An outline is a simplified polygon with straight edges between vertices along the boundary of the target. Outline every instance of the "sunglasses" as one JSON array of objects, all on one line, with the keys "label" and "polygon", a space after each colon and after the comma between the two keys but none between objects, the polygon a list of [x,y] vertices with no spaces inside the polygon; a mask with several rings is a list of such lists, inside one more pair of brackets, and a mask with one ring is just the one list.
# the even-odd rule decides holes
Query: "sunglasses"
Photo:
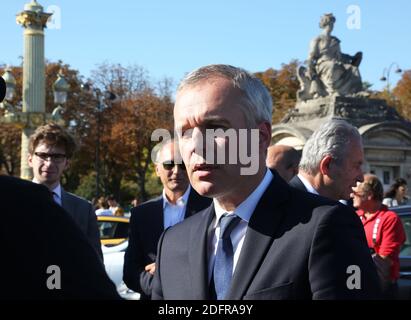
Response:
[{"label": "sunglasses", "polygon": [[186,169],[185,164],[183,163],[177,163],[179,164],[172,162],[174,161],[170,161],[162,163],[163,168],[166,170],[171,170],[176,166],[178,166],[180,169],[185,171]]},{"label": "sunglasses", "polygon": [[361,198],[367,195],[365,194],[367,193],[361,192],[353,191],[353,193],[352,193],[354,196],[361,197]]},{"label": "sunglasses", "polygon": [[55,154],[50,153],[38,152],[34,152],[35,155],[39,158],[44,161],[52,161],[57,163],[61,163],[62,162],[66,159],[66,155],[65,154],[53,153]]}]

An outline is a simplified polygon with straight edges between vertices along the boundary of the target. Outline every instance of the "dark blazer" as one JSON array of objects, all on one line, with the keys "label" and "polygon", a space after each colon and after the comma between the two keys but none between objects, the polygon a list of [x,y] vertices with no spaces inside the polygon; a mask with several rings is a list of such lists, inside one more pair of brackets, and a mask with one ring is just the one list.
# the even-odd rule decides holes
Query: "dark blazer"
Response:
[{"label": "dark blazer", "polygon": [[[155,262],[158,241],[164,229],[163,200],[162,195],[131,209],[130,229],[129,244],[124,257],[124,261],[123,280],[128,287],[133,290],[141,293],[141,300],[149,299],[151,295],[153,277],[143,269],[148,264]],[[188,200],[185,214],[185,218],[191,216],[210,205],[212,199],[201,197],[192,187],[190,193]]]},{"label": "dark blazer", "polygon": [[[305,186],[299,177],[296,175],[290,180],[289,185],[302,191],[308,192],[307,188]],[[350,199],[346,201],[346,205],[354,209],[355,211],[355,209],[353,206],[353,200],[351,197]]]},{"label": "dark blazer", "polygon": [[103,261],[103,256],[101,247],[100,236],[97,224],[97,220],[94,208],[90,202],[71,193],[66,192],[65,190],[61,189],[62,206],[72,217],[77,224],[87,237],[92,245],[95,249]]},{"label": "dark blazer", "polygon": [[[354,211],[339,203],[292,188],[273,171],[274,178],[260,200],[249,222],[243,245],[228,294],[226,299],[366,299],[377,298],[379,290],[377,274],[369,253],[362,225]],[[157,267],[153,282],[152,299],[209,299],[208,268],[208,258],[207,254],[208,238],[214,230],[209,227],[215,217],[214,205],[211,206],[163,233],[158,246]],[[347,283],[348,277],[347,268],[352,265],[358,266],[361,271],[361,289],[348,290]]]},{"label": "dark blazer", "polygon": [[308,191],[303,183],[300,178],[296,175],[289,181],[289,185],[302,191],[308,192]]},{"label": "dark blazer", "polygon": [[[0,299],[119,299],[115,286],[106,274],[104,267],[95,251],[84,234],[68,213],[53,200],[48,189],[41,185],[11,177],[0,176],[0,196],[2,200],[2,220],[0,224],[0,234],[3,261],[0,265],[1,288]],[[47,280],[57,275],[57,271],[47,272],[47,268],[54,265],[59,267],[61,278],[61,289],[50,290],[47,286]]]}]

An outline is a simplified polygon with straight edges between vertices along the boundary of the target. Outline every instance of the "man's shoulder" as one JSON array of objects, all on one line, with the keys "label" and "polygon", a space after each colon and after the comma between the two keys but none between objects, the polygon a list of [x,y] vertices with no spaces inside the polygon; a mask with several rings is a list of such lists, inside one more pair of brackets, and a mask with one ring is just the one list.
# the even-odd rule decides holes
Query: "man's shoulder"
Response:
[{"label": "man's shoulder", "polygon": [[289,186],[293,187],[294,188],[298,189],[302,191],[307,191],[307,189],[304,184],[298,176],[296,174],[289,182]]},{"label": "man's shoulder", "polygon": [[142,216],[148,216],[153,214],[158,208],[162,209],[162,200],[163,202],[162,196],[159,196],[144,202],[134,207],[130,210],[131,216],[131,217]]},{"label": "man's shoulder", "polygon": [[401,220],[396,212],[389,209],[389,208],[386,207],[380,212],[379,217],[381,218],[385,221],[387,222],[391,221],[393,222],[399,220]]},{"label": "man's shoulder", "polygon": [[171,227],[167,229],[167,231],[175,233],[187,232],[188,230],[194,228],[192,227],[197,227],[203,224],[209,224],[211,220],[211,214],[214,214],[214,210],[212,210],[212,205],[209,205],[209,206],[197,212],[197,213],[186,218],[182,221]]},{"label": "man's shoulder", "polygon": [[0,175],[0,186],[4,196],[4,194],[9,192],[14,193],[17,189],[20,193],[24,192],[25,193],[29,193],[34,191],[37,192],[42,192],[47,193],[48,188],[44,186],[39,184],[34,183],[30,181],[24,180],[16,177],[8,176],[4,176]]},{"label": "man's shoulder", "polygon": [[159,205],[162,201],[163,200],[161,195],[156,197],[139,204],[135,207],[131,209],[131,212],[138,212],[142,210],[150,209],[151,208]]},{"label": "man's shoulder", "polygon": [[67,200],[78,203],[79,204],[90,206],[92,206],[91,202],[87,200],[86,199],[72,193],[66,191],[62,189],[61,194],[62,192],[62,197],[64,193],[64,195],[67,199]]},{"label": "man's shoulder", "polygon": [[[329,218],[333,220],[332,215],[343,213],[341,219],[345,220],[348,215],[350,220],[354,217],[359,220],[355,211],[351,208],[337,201],[315,194],[287,185],[288,186],[282,185],[282,190],[287,189],[289,195],[286,201],[280,205],[290,214],[287,215],[289,219],[301,219],[307,221],[318,222],[323,221]],[[339,217],[335,218],[339,220]]]},{"label": "man's shoulder", "polygon": [[338,202],[334,200],[315,194],[308,192],[303,183],[298,176],[294,176],[292,180],[288,184],[284,183],[281,187],[282,190],[287,190],[290,196],[289,199],[289,205],[302,206],[314,207],[323,206],[336,205]]}]

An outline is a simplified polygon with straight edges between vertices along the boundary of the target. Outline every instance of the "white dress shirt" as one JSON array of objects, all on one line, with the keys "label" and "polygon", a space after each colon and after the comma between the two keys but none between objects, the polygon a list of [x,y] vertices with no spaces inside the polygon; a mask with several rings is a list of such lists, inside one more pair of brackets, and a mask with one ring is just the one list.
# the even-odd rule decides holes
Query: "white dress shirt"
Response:
[{"label": "white dress shirt", "polygon": [[189,186],[183,195],[183,196],[178,199],[175,204],[172,203],[168,200],[164,190],[162,196],[163,198],[164,228],[165,229],[178,223],[184,220],[185,213],[189,195],[191,187]]},{"label": "white dress shirt", "polygon": [[221,207],[215,198],[213,200],[216,216],[214,228],[215,228],[214,235],[209,241],[208,246],[208,258],[209,263],[208,268],[208,279],[210,283],[213,271],[218,241],[220,230],[219,221],[222,215],[226,213],[229,215],[235,214],[242,219],[235,228],[231,231],[230,237],[232,242],[234,255],[233,260],[233,274],[236,267],[240,254],[245,237],[248,224],[251,217],[261,197],[271,182],[273,178],[271,171],[267,169],[265,176],[258,186],[234,211],[228,212]]},{"label": "white dress shirt", "polygon": [[[53,198],[55,202],[61,206],[62,206],[61,191],[61,185],[59,184],[51,191],[53,194]],[[32,181],[33,182],[39,184],[40,184],[34,177]]]}]

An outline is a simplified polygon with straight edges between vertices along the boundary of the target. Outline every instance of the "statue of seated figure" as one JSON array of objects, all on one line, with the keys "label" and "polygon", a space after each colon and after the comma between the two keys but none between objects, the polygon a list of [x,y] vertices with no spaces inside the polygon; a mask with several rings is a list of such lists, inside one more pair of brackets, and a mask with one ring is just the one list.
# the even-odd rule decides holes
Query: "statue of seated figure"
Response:
[{"label": "statue of seated figure", "polygon": [[298,92],[298,96],[299,100],[304,100],[333,95],[347,96],[356,94],[363,90],[361,78],[358,67],[362,59],[362,53],[358,52],[353,56],[348,55],[341,52],[339,39],[331,35],[336,19],[332,14],[326,14],[321,18],[320,27],[325,31],[320,35],[311,41],[309,56],[306,62],[307,67],[300,66],[297,71],[297,75],[300,82],[301,88]]}]

